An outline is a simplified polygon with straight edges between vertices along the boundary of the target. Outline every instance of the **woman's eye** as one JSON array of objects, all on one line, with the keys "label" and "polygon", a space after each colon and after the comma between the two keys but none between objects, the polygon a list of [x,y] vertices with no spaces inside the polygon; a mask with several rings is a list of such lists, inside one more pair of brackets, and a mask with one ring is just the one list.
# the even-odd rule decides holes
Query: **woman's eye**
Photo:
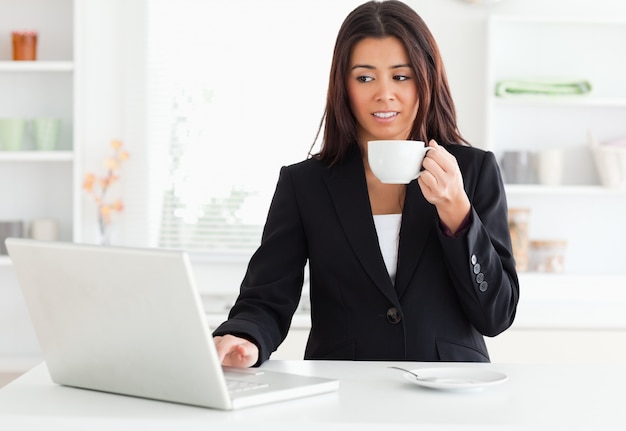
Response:
[{"label": "woman's eye", "polygon": [[359,82],[364,82],[362,83],[370,82],[374,79],[373,78],[369,76],[361,76],[357,77],[357,79]]},{"label": "woman's eye", "polygon": [[409,79],[410,79],[410,77],[405,75],[395,75],[394,78],[396,80],[401,81],[405,81]]}]

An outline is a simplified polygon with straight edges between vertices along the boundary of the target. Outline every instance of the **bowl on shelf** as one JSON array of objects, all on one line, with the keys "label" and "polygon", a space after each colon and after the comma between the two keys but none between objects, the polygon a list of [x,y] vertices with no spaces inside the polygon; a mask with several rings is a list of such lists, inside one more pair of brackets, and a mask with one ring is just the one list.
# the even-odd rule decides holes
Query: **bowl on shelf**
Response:
[{"label": "bowl on shelf", "polygon": [[626,189],[626,148],[622,148],[605,146],[599,146],[592,149],[594,158],[602,184],[607,187],[614,188]]},{"label": "bowl on shelf", "polygon": [[596,166],[602,185],[612,188],[626,189],[626,138],[610,141],[603,143],[599,143],[595,137],[590,133],[591,149]]}]

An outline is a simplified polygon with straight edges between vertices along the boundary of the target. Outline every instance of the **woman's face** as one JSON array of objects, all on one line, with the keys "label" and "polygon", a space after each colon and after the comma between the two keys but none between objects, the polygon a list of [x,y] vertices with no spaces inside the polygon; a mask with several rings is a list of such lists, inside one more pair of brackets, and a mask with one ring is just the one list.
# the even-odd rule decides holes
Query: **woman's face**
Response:
[{"label": "woman's face", "polygon": [[380,38],[367,38],[360,41],[353,47],[347,81],[347,89],[351,107],[357,121],[359,142],[363,148],[368,140],[407,139],[412,128],[419,106],[416,80],[405,48],[402,42],[394,37]]}]

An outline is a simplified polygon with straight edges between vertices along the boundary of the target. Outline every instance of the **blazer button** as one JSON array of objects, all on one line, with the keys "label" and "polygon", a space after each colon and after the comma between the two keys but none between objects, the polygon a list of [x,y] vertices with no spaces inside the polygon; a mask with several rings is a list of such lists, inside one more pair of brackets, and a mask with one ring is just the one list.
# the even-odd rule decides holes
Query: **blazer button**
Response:
[{"label": "blazer button", "polygon": [[402,319],[401,315],[398,310],[394,307],[392,307],[387,310],[387,320],[392,324],[398,324],[401,320]]},{"label": "blazer button", "polygon": [[488,283],[486,281],[482,281],[479,286],[479,290],[482,292],[486,292],[488,289]]},{"label": "blazer button", "polygon": [[477,263],[477,258],[475,254],[472,254],[471,259],[471,264],[474,265]]},{"label": "blazer button", "polygon": [[484,281],[484,275],[482,272],[476,275],[476,282],[480,284],[481,283]]},{"label": "blazer button", "polygon": [[479,263],[475,263],[477,264],[474,264],[473,268],[474,274],[479,274],[481,271],[481,267]]}]

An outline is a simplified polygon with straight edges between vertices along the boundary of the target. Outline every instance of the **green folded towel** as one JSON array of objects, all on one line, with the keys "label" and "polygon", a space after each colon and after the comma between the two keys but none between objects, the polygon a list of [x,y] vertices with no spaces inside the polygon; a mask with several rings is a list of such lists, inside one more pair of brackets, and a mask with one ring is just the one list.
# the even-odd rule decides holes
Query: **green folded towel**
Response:
[{"label": "green folded towel", "polygon": [[591,85],[589,81],[583,80],[573,80],[569,81],[561,80],[548,81],[540,80],[507,80],[498,82],[496,88],[496,95],[501,97],[505,96],[520,95],[546,95],[550,96],[569,95],[582,95],[591,92]]}]

